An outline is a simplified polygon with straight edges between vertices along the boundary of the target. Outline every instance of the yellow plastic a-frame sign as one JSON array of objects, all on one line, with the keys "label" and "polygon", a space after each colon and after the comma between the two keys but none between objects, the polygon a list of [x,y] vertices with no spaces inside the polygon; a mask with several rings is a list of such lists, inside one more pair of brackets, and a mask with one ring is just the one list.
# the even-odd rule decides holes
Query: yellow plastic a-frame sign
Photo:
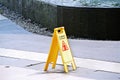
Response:
[{"label": "yellow plastic a-frame sign", "polygon": [[61,28],[55,28],[54,30],[53,39],[52,37],[52,42],[48,57],[44,70],[45,71],[47,71],[49,64],[49,63],[53,63],[52,66],[53,70],[55,68],[58,55],[58,52],[60,52],[60,53],[64,67],[65,72],[69,72],[68,71],[67,65],[72,64],[73,71],[74,69],[75,71],[76,67],[71,51],[71,50],[68,43],[67,37],[65,32],[64,27],[59,27]]}]

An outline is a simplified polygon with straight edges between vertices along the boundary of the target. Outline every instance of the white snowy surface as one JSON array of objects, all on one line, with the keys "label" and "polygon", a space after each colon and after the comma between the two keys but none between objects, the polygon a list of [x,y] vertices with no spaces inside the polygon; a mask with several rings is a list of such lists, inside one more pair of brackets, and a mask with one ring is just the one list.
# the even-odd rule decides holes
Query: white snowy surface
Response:
[{"label": "white snowy surface", "polygon": [[[88,7],[86,6],[91,7],[120,7],[120,1],[116,0],[111,0],[113,1],[109,0],[68,0],[70,1],[66,0],[38,0],[41,1],[53,4],[57,5],[68,6],[81,7]],[[116,4],[117,4],[117,5],[116,6]]]},{"label": "white snowy surface", "polygon": [[8,18],[2,16],[1,14],[0,16],[0,20],[3,20]]}]

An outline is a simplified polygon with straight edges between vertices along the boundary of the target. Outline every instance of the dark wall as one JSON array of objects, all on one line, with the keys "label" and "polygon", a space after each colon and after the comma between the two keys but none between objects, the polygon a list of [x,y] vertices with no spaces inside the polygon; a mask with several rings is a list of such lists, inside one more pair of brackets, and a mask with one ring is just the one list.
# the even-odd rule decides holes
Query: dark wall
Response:
[{"label": "dark wall", "polygon": [[66,28],[68,36],[69,35],[73,35],[77,37],[80,37],[92,39],[104,39],[102,40],[106,39],[115,40],[120,40],[120,8],[91,8],[75,7],[77,8],[73,7],[58,6],[58,11],[61,11],[57,14],[61,15],[62,18],[58,17],[58,25],[64,25]]},{"label": "dark wall", "polygon": [[98,39],[107,40],[105,39],[114,40],[120,40],[120,8],[97,8],[79,7],[72,7],[60,6],[47,3],[36,0],[0,0],[0,3],[4,4],[6,6],[12,10],[16,11],[20,13],[26,18],[30,18],[31,20],[41,24],[46,27],[49,28],[52,32],[55,27],[64,26],[67,34],[69,36],[73,36],[83,38],[94,39]]}]

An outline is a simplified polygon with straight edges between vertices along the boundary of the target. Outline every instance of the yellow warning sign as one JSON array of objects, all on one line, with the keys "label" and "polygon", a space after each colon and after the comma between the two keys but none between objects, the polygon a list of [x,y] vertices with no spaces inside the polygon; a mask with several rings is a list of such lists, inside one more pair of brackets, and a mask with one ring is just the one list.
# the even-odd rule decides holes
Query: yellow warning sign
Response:
[{"label": "yellow warning sign", "polygon": [[65,72],[69,72],[68,71],[67,65],[72,64],[73,70],[77,69],[76,68],[76,66],[72,55],[71,50],[68,43],[67,37],[65,32],[64,27],[58,27],[60,28],[55,28],[54,30],[54,34],[53,34],[51,46],[48,57],[44,70],[45,71],[47,71],[49,64],[49,63],[53,63],[52,66],[52,68],[55,68],[58,55],[58,52],[60,52],[60,53],[64,67]]}]

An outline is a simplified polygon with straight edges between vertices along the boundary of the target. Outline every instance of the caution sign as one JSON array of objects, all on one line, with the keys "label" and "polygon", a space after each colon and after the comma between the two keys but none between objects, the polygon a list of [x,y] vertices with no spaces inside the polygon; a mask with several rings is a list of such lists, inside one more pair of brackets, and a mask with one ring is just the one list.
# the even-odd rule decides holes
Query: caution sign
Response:
[{"label": "caution sign", "polygon": [[62,41],[62,51],[64,51],[69,50],[69,49],[64,41]]},{"label": "caution sign", "polygon": [[67,37],[65,32],[64,27],[59,27],[61,28],[56,28],[54,29],[54,33],[52,39],[52,41],[49,53],[46,64],[44,70],[45,71],[47,71],[49,64],[52,63],[52,68],[55,68],[58,55],[58,52],[60,52],[60,53],[64,67],[65,72],[68,72],[68,70],[67,66],[70,64],[72,64],[73,70],[77,69],[76,68],[76,66],[72,55],[70,47],[68,43]]}]

